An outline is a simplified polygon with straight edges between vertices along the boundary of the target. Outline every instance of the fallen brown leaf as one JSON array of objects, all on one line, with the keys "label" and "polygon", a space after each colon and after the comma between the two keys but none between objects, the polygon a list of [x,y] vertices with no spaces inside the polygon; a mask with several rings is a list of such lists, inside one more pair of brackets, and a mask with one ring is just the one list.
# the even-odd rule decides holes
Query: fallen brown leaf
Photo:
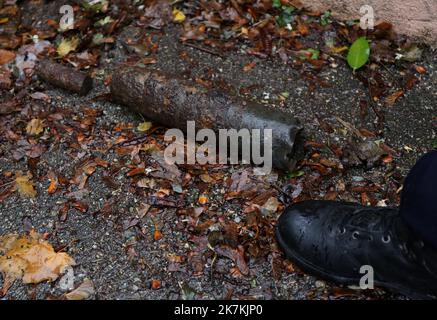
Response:
[{"label": "fallen brown leaf", "polygon": [[11,51],[3,49],[0,49],[0,65],[6,64],[15,59],[15,53]]},{"label": "fallen brown leaf", "polygon": [[426,69],[422,66],[416,65],[414,65],[415,70],[419,73],[421,74],[425,74],[426,73]]},{"label": "fallen brown leaf", "polygon": [[200,195],[198,199],[198,201],[201,205],[205,205],[208,201],[208,197],[205,195]]},{"label": "fallen brown leaf", "polygon": [[3,115],[13,113],[17,111],[18,111],[19,101],[18,103],[17,99],[11,99],[11,100],[4,102],[0,103],[0,115]]},{"label": "fallen brown leaf", "polygon": [[253,61],[249,63],[244,66],[243,70],[244,72],[248,72],[249,71],[255,67],[256,63],[257,62]]},{"label": "fallen brown leaf", "polygon": [[27,197],[34,198],[37,194],[36,190],[34,189],[34,185],[32,181],[30,180],[33,176],[29,173],[26,175],[22,175],[21,172],[17,172],[15,180],[15,187],[18,191],[23,197]]},{"label": "fallen brown leaf", "polygon": [[41,238],[43,237],[32,230],[28,236],[20,236],[13,234],[0,237],[0,253],[3,254],[0,258],[0,270],[4,279],[3,287],[0,292],[0,295],[4,295],[15,280],[22,279],[23,283],[27,284],[32,283],[39,283],[43,281],[54,281],[63,273],[66,267],[75,265],[75,261],[66,253],[59,253],[55,252],[52,246],[46,241]]},{"label": "fallen brown leaf", "polygon": [[232,260],[235,264],[240,272],[244,275],[248,275],[249,273],[249,268],[246,263],[244,256],[244,250],[242,246],[240,246],[236,249],[234,249],[227,245],[223,245],[216,247],[215,250],[218,254],[226,257]]},{"label": "fallen brown leaf", "polygon": [[151,288],[154,290],[160,289],[161,287],[161,281],[159,280],[153,279],[151,282]]},{"label": "fallen brown leaf", "polygon": [[[11,77],[12,75],[11,71],[6,68],[2,67],[0,67],[0,89],[2,89],[9,90],[12,85],[12,81]],[[0,109],[0,114],[2,114],[1,110],[1,106]]]},{"label": "fallen brown leaf", "polygon": [[77,288],[70,292],[64,295],[67,300],[85,300],[95,293],[95,291],[93,283],[90,279],[84,279],[84,281]]},{"label": "fallen brown leaf", "polygon": [[154,235],[154,240],[156,241],[160,240],[163,236],[160,230],[156,229],[155,228]]},{"label": "fallen brown leaf", "polygon": [[43,125],[43,121],[39,119],[33,119],[27,124],[26,129],[26,131],[28,135],[38,135],[44,131]]},{"label": "fallen brown leaf", "polygon": [[58,181],[57,179],[50,179],[50,184],[47,191],[48,191],[49,194],[54,194],[52,193],[56,192]]},{"label": "fallen brown leaf", "polygon": [[385,104],[388,106],[392,106],[397,100],[400,97],[404,94],[403,90],[399,90],[386,97],[385,100]]}]

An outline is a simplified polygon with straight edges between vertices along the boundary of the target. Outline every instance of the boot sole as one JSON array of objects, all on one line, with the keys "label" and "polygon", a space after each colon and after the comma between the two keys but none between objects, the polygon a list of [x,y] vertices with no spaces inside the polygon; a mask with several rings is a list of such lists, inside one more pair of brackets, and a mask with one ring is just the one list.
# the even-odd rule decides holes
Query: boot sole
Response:
[{"label": "boot sole", "polygon": [[[299,268],[308,273],[331,282],[337,283],[345,286],[352,285],[356,286],[359,282],[360,278],[351,278],[332,275],[325,272],[321,269],[315,265],[303,258],[295,252],[289,248],[283,240],[280,234],[278,227],[277,226],[275,231],[277,240],[280,246],[288,259],[296,264]],[[392,292],[401,294],[407,296],[412,299],[417,300],[431,300],[436,298],[430,296],[411,291],[412,290],[401,286],[397,286],[390,283],[383,282],[375,280],[374,282],[375,286],[380,287],[387,289]]]}]

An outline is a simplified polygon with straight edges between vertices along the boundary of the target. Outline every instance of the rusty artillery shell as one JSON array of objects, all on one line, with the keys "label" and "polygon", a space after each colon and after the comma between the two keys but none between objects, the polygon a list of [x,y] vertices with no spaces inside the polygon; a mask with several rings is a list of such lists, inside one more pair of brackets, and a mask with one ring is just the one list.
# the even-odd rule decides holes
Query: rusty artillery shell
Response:
[{"label": "rusty artillery shell", "polygon": [[87,94],[91,90],[92,86],[92,78],[85,73],[76,70],[70,67],[65,66],[47,59],[40,62],[37,68],[37,75],[45,81],[55,86],[83,95]]},{"label": "rusty artillery shell", "polygon": [[216,130],[223,129],[272,129],[272,163],[274,167],[283,170],[293,170],[297,162],[303,155],[303,146],[302,127],[297,120],[288,113],[246,100],[227,92],[207,89],[192,82],[157,71],[138,67],[120,67],[113,74],[110,88],[113,101],[126,106],[132,110],[140,113],[150,119],[167,127],[185,130],[187,126],[187,121],[195,121],[196,129],[207,128]]}]

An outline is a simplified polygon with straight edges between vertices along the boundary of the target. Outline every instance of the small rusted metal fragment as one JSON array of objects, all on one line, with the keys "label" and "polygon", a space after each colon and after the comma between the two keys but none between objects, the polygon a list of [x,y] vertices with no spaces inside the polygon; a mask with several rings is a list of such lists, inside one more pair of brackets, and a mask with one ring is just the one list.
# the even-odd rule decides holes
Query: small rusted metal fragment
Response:
[{"label": "small rusted metal fragment", "polygon": [[55,86],[83,95],[87,94],[91,90],[92,86],[92,78],[87,74],[76,70],[70,67],[65,66],[47,59],[40,62],[37,68],[37,75],[45,81]]}]

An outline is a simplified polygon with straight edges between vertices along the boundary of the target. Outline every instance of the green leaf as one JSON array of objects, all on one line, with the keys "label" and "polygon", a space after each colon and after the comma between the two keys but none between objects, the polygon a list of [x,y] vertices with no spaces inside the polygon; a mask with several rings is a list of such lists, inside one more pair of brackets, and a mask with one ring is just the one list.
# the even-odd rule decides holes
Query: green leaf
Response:
[{"label": "green leaf", "polygon": [[291,6],[283,6],[282,9],[283,9],[283,13],[289,15],[293,13],[295,11],[295,7]]},{"label": "green leaf", "polygon": [[313,60],[317,60],[319,58],[320,52],[319,50],[310,48],[306,50],[308,51],[306,52],[310,52],[312,54],[311,59]]},{"label": "green leaf", "polygon": [[97,21],[94,25],[98,27],[100,27],[110,23],[114,21],[110,16],[107,16],[103,19],[101,19]]},{"label": "green leaf", "polygon": [[290,95],[290,93],[286,91],[285,91],[280,94],[280,95],[285,98],[288,98]]},{"label": "green leaf", "polygon": [[349,49],[349,51],[347,57],[347,61],[349,65],[354,71],[358,69],[364,65],[368,61],[370,53],[370,47],[368,41],[365,37],[360,37],[355,41]]},{"label": "green leaf", "polygon": [[321,17],[320,25],[325,26],[330,23],[331,12],[329,11],[325,11]]},{"label": "green leaf", "polygon": [[289,179],[297,177],[301,177],[301,176],[305,175],[305,172],[301,170],[297,171],[289,172],[287,174],[287,178]]},{"label": "green leaf", "polygon": [[109,3],[108,4],[108,0],[101,0],[92,2],[92,1],[87,0],[83,0],[81,3],[84,9],[88,11],[101,12],[102,12],[106,11]]},{"label": "green leaf", "polygon": [[[310,49],[302,50],[300,52],[300,59],[303,60],[311,59],[312,60],[316,60],[319,58],[320,52],[318,49],[308,48]],[[310,54],[311,56],[308,55]]]},{"label": "green leaf", "polygon": [[147,122],[140,123],[137,128],[138,131],[143,132],[148,131],[152,126],[152,124],[153,123],[145,121]]},{"label": "green leaf", "polygon": [[275,8],[280,8],[281,6],[281,1],[279,0],[273,0],[272,7]]},{"label": "green leaf", "polygon": [[276,20],[278,24],[280,27],[284,27],[288,24],[290,24],[293,22],[294,18],[293,13],[295,10],[296,9],[292,6],[282,6],[282,11],[277,17],[276,15]]}]

